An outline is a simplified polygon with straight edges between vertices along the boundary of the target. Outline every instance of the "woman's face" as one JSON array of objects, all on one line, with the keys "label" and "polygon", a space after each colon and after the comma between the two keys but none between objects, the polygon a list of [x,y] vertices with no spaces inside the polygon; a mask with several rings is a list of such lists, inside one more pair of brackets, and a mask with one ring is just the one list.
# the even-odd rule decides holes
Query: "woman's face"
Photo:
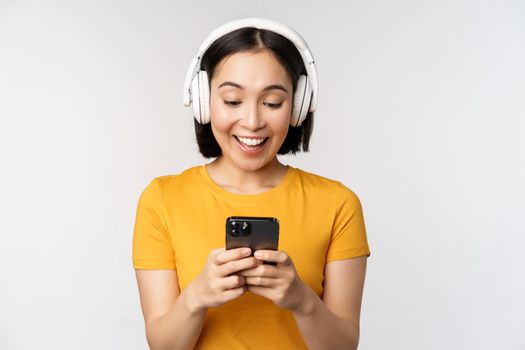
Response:
[{"label": "woman's face", "polygon": [[257,52],[239,52],[226,57],[218,64],[211,81],[210,91],[211,125],[213,133],[222,151],[223,156],[232,164],[245,171],[254,171],[262,168],[273,161],[287,134],[291,116],[292,100],[292,83],[285,69],[273,55],[267,49]]}]

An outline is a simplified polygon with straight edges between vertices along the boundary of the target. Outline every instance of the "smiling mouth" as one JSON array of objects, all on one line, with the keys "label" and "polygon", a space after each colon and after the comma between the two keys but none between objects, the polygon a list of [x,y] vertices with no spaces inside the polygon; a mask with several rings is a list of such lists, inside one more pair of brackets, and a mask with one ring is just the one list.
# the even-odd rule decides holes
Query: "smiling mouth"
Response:
[{"label": "smiling mouth", "polygon": [[242,145],[249,148],[254,148],[254,149],[262,147],[266,142],[269,138],[268,137],[262,138],[248,138],[235,135],[234,135],[236,140]]}]

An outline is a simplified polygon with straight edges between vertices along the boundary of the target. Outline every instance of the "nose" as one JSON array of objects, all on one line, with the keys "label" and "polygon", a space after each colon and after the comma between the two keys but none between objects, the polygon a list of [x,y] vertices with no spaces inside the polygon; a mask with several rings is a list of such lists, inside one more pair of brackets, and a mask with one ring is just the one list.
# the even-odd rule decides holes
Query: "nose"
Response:
[{"label": "nose", "polygon": [[248,109],[244,112],[246,113],[243,119],[243,126],[249,130],[257,130],[263,128],[266,124],[260,110],[257,102],[250,104]]}]

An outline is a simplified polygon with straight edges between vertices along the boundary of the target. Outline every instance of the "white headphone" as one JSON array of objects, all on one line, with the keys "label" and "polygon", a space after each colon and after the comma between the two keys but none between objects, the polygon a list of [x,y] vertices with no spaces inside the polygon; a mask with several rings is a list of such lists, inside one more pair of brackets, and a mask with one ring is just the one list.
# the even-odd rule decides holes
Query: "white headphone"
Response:
[{"label": "white headphone", "polygon": [[202,124],[210,123],[210,92],[207,73],[200,68],[201,59],[205,52],[213,42],[224,35],[240,28],[251,27],[272,31],[285,37],[295,44],[302,57],[308,75],[300,75],[293,98],[292,118],[289,125],[296,126],[300,126],[309,111],[314,112],[317,105],[318,84],[317,73],[313,57],[305,42],[300,35],[290,28],[280,23],[271,20],[260,18],[246,18],[229,22],[215,29],[201,45],[196,56],[192,60],[187,72],[184,85],[183,100],[185,106],[192,105],[193,114],[196,120]]}]

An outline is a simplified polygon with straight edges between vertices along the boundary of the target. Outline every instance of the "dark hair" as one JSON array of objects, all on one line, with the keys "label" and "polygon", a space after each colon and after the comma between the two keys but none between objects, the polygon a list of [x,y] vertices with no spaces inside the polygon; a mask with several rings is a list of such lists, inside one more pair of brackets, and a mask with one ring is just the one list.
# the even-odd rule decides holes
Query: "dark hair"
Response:
[{"label": "dark hair", "polygon": [[[298,79],[301,74],[307,74],[301,55],[294,44],[284,36],[268,30],[259,29],[252,27],[246,27],[231,32],[214,41],[202,57],[201,66],[208,74],[209,86],[217,65],[225,56],[244,51],[257,51],[267,49],[271,51],[289,74],[295,92]],[[301,150],[307,152],[309,148],[309,142],[313,127],[313,112],[308,112],[304,121],[297,127],[290,126],[286,137],[277,154],[293,154]],[[217,157],[221,155],[222,151],[213,134],[210,123],[200,124],[194,119],[196,137],[200,152],[205,158]]]}]

